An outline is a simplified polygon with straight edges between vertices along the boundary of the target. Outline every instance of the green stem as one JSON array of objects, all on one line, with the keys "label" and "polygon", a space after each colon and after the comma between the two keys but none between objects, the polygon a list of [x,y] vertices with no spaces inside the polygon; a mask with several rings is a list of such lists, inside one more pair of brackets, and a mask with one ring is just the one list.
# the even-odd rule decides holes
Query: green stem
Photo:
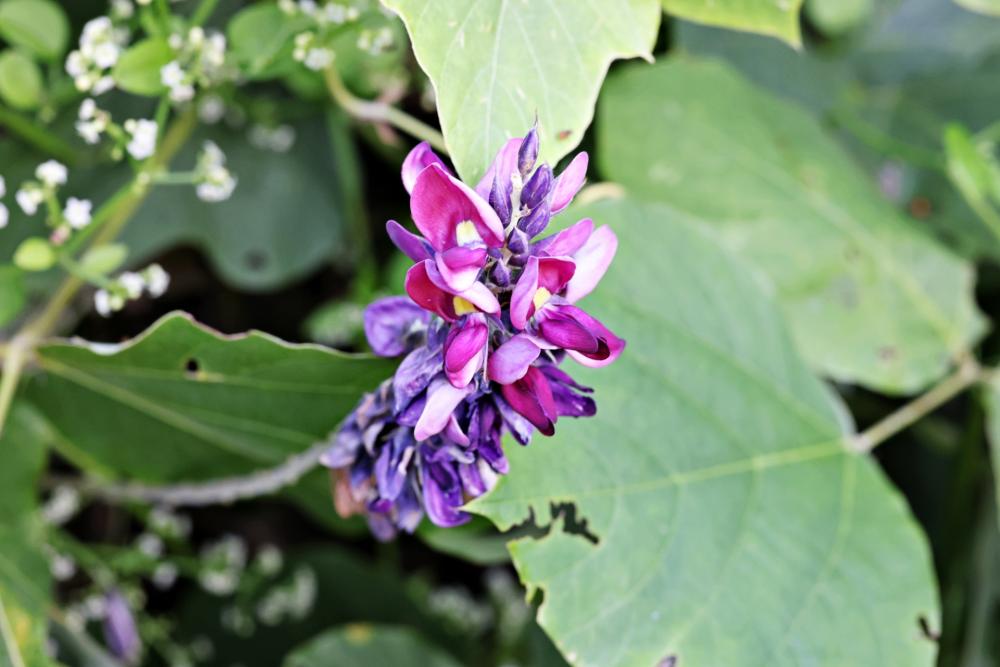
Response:
[{"label": "green stem", "polygon": [[447,152],[443,135],[439,131],[408,114],[386,103],[364,100],[353,95],[344,84],[335,66],[329,66],[324,72],[327,89],[333,99],[352,116],[361,120],[378,123],[387,123],[419,139],[426,141],[437,150]]},{"label": "green stem", "polygon": [[[79,276],[69,275],[37,316],[26,324],[13,338],[7,346],[0,378],[0,431],[1,435],[22,372],[35,347],[54,331],[64,311],[86,283]],[[151,174],[163,169],[173,158],[195,128],[197,119],[194,110],[189,110],[178,118],[167,134],[158,151],[147,163],[131,184],[112,198],[113,207],[109,207],[97,222],[91,221],[94,237],[90,247],[95,247],[112,241],[148,196],[150,189],[148,182]]]},{"label": "green stem", "polygon": [[7,108],[0,106],[0,125],[5,126],[9,131],[46,154],[70,166],[76,162],[76,151],[67,142],[25,117]]},{"label": "green stem", "polygon": [[915,166],[942,172],[946,169],[943,158],[934,151],[910,144],[896,139],[862,118],[852,111],[844,107],[840,107],[831,111],[831,120],[852,134],[858,139],[881,154],[896,158]]},{"label": "green stem", "polygon": [[859,452],[869,452],[877,446],[905,429],[973,385],[989,377],[989,371],[982,368],[974,359],[968,358],[961,362],[957,370],[930,390],[905,405],[853,438],[850,448]]},{"label": "green stem", "polygon": [[191,26],[199,26],[204,24],[213,13],[219,1],[220,0],[201,0],[201,2],[191,16]]}]

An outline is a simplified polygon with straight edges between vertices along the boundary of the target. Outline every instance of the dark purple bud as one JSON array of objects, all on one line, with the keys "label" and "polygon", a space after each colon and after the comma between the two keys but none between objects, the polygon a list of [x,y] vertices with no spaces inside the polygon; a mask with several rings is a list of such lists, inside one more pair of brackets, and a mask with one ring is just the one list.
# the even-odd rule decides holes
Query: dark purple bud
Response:
[{"label": "dark purple bud", "polygon": [[539,140],[536,123],[526,135],[522,142],[518,152],[518,168],[522,178],[527,176],[536,163],[539,149]]},{"label": "dark purple bud", "polygon": [[551,168],[547,164],[543,164],[537,169],[529,180],[525,183],[521,193],[520,201],[522,205],[528,208],[533,209],[537,208],[548,196],[552,187],[553,181],[553,173]]},{"label": "dark purple bud", "polygon": [[489,196],[489,203],[496,213],[504,227],[509,223],[511,214],[510,191],[510,185],[499,182],[499,174],[497,174],[492,185]]},{"label": "dark purple bud", "polygon": [[491,278],[496,285],[500,287],[508,287],[511,283],[511,274],[509,269],[504,262],[498,261],[493,268],[491,272]]},{"label": "dark purple bud", "polygon": [[515,228],[512,232],[507,241],[507,246],[514,255],[520,255],[526,253],[530,245],[529,239],[524,232],[519,229]]},{"label": "dark purple bud", "polygon": [[385,357],[395,357],[415,348],[423,339],[430,317],[430,313],[418,306],[405,296],[393,296],[380,299],[369,305],[364,312],[364,325],[366,336],[375,354]]},{"label": "dark purple bud", "polygon": [[525,234],[528,239],[534,238],[544,231],[552,217],[547,202],[542,202],[538,207],[531,210],[529,214],[523,218],[518,222],[518,226]]},{"label": "dark purple bud", "polygon": [[123,595],[117,589],[113,589],[105,596],[106,614],[104,621],[104,634],[106,643],[109,650],[113,655],[128,665],[138,664],[141,651],[141,642],[133,615]]}]

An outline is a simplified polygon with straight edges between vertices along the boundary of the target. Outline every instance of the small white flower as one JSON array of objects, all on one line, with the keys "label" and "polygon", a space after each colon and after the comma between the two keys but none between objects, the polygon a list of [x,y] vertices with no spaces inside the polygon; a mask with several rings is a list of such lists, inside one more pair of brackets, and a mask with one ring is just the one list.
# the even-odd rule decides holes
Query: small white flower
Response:
[{"label": "small white flower", "polygon": [[114,88],[114,80],[109,74],[98,78],[93,84],[91,88],[91,92],[96,95],[100,95]]},{"label": "small white flower", "polygon": [[65,184],[68,176],[67,168],[62,164],[54,160],[48,160],[37,167],[35,171],[36,177],[46,185],[50,187],[54,187]]},{"label": "small white flower", "polygon": [[44,194],[36,187],[25,187],[18,190],[15,195],[16,201],[25,214],[30,216],[35,215],[39,206],[44,200]]},{"label": "small white flower", "polygon": [[6,195],[6,182],[3,176],[0,176],[0,197],[2,197]]},{"label": "small white flower", "polygon": [[50,571],[53,577],[58,581],[65,581],[73,577],[76,572],[76,563],[70,556],[59,554],[53,554],[50,560]]},{"label": "small white flower", "polygon": [[4,204],[0,203],[0,229],[4,228],[8,225],[9,221],[9,210]]},{"label": "small white flower", "polygon": [[292,14],[296,13],[297,9],[296,4],[294,0],[278,0],[278,6],[281,10],[283,12],[287,14]]},{"label": "small white flower", "polygon": [[203,145],[203,149],[198,161],[198,170],[201,180],[196,189],[196,195],[205,202],[219,202],[228,199],[236,187],[237,180],[225,166],[226,159],[224,154],[214,142],[206,141]]},{"label": "small white flower", "polygon": [[143,533],[136,539],[136,547],[141,553],[151,558],[158,558],[162,555],[164,548],[163,540],[158,536],[152,533]]},{"label": "small white flower", "polygon": [[152,0],[136,0],[137,4],[141,6],[147,6],[151,4]]},{"label": "small white flower", "polygon": [[219,122],[225,114],[226,108],[222,98],[216,95],[208,95],[201,99],[198,106],[198,110],[199,120],[206,124],[214,124]]},{"label": "small white flower", "polygon": [[85,617],[91,620],[98,620],[103,619],[107,611],[107,607],[106,598],[101,595],[90,595],[82,601],[82,609]]},{"label": "small white flower", "polygon": [[74,229],[82,229],[91,223],[91,217],[92,203],[88,200],[69,197],[66,203],[63,213],[67,223]]},{"label": "small white flower", "polygon": [[79,50],[74,50],[68,54],[65,65],[65,68],[68,74],[75,79],[81,77],[86,73],[87,65],[86,59]]},{"label": "small white flower", "polygon": [[124,128],[132,137],[126,147],[130,155],[137,160],[144,160],[150,157],[155,153],[158,133],[158,126],[155,121],[143,119],[136,120],[130,119],[125,122]]},{"label": "small white flower", "polygon": [[130,0],[112,0],[111,5],[113,14],[120,18],[125,19],[131,18],[134,13],[134,8]]},{"label": "small white flower", "polygon": [[171,89],[169,96],[171,101],[179,103],[190,101],[194,97],[195,91],[193,86],[188,84],[177,86]]},{"label": "small white flower", "polygon": [[152,582],[158,589],[163,590],[171,588],[176,581],[178,574],[178,569],[174,564],[168,563],[160,563],[154,570],[152,576]]},{"label": "small white flower", "polygon": [[162,84],[170,89],[183,84],[185,77],[185,73],[179,62],[175,60],[163,66],[160,71],[160,76]]},{"label": "small white flower", "polygon": [[151,297],[158,298],[166,292],[170,283],[170,275],[158,264],[152,264],[145,269],[144,274],[144,278],[147,290]]},{"label": "small white flower", "polygon": [[80,506],[80,494],[71,486],[57,486],[51,496],[42,508],[42,514],[43,520],[52,525],[61,525],[65,523],[76,514]]},{"label": "small white flower", "polygon": [[103,317],[108,317],[113,313],[122,309],[125,303],[124,298],[117,294],[112,293],[105,289],[98,289],[94,295],[94,302],[96,311]]},{"label": "small white flower", "polygon": [[327,68],[334,61],[334,51],[324,48],[312,48],[307,52],[303,62],[307,68],[317,71]]},{"label": "small white flower", "polygon": [[81,120],[89,120],[94,118],[98,109],[95,101],[91,98],[86,98],[81,104],[78,113],[78,118]]},{"label": "small white flower", "polygon": [[129,299],[135,299],[141,296],[146,284],[144,279],[140,274],[133,272],[124,272],[117,277],[118,284],[123,288]]}]

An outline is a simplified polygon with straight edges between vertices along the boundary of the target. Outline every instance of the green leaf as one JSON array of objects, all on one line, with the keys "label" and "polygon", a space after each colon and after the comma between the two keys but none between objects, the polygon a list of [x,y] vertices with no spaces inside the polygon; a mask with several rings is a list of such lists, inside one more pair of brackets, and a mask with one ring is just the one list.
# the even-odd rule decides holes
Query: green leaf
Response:
[{"label": "green leaf", "polygon": [[0,264],[0,326],[9,322],[20,313],[25,303],[25,286],[23,273],[20,269],[12,265]]},{"label": "green leaf", "polygon": [[565,0],[514,4],[503,0],[388,0],[384,3],[400,15],[408,29],[417,59],[435,86],[440,121],[451,157],[463,179],[474,184],[485,171],[493,157],[509,137],[524,135],[538,115],[541,134],[541,159],[553,164],[577,145],[593,116],[593,106],[609,64],[615,59],[641,56],[650,59],[661,11],[655,0],[607,0],[599,4]]},{"label": "green leaf", "polygon": [[144,96],[159,96],[167,90],[161,80],[161,69],[175,58],[174,53],[165,38],[149,38],[136,43],[124,52],[112,70],[112,76],[117,86],[127,92]]},{"label": "green leaf", "polygon": [[46,444],[50,439],[43,420],[28,404],[17,402],[14,406],[0,442],[0,449],[3,453],[3,463],[0,467],[0,665],[25,665],[30,667],[48,665],[45,650],[46,620],[51,600],[48,561],[42,552],[44,527],[37,512],[36,482],[46,460]]},{"label": "green leaf", "polygon": [[719,63],[677,60],[627,70],[607,84],[598,131],[602,172],[639,197],[666,202],[699,218],[755,266],[776,293],[806,359],[836,380],[860,383],[885,392],[915,392],[942,376],[953,357],[969,347],[983,331],[983,321],[972,300],[973,268],[924,235],[877,193],[874,186],[808,113],[760,92]]},{"label": "green leaf", "polygon": [[293,36],[309,27],[311,21],[304,15],[289,16],[275,4],[261,3],[244,8],[231,19],[226,30],[231,47],[230,54],[250,79],[266,79],[278,77],[288,73],[293,68],[302,66],[292,58]]},{"label": "green leaf", "polygon": [[[667,664],[739,667],[821,665],[933,665],[936,644],[920,635],[920,617],[934,630],[940,623],[929,549],[906,507],[869,458],[847,452],[833,401],[797,356],[776,307],[764,297],[751,271],[692,222],[663,206],[621,200],[572,211],[573,219],[585,216],[610,225],[619,234],[619,252],[606,278],[582,306],[629,341],[621,358],[604,369],[571,368],[575,379],[594,388],[599,411],[594,419],[559,421],[555,438],[534,440],[529,447],[507,446],[511,469],[492,493],[470,504],[504,529],[530,518],[551,523],[547,537],[515,540],[510,546],[513,562],[529,590],[545,590],[538,621],[571,663],[606,667]],[[575,526],[567,526],[563,504],[575,507]]]},{"label": "green leaf", "polygon": [[803,0],[715,0],[709,3],[702,0],[662,0],[665,10],[669,13],[688,20],[726,28],[758,33],[776,37],[798,47],[801,43],[798,14]]},{"label": "green leaf", "polygon": [[80,268],[85,274],[97,277],[104,276],[120,268],[127,258],[129,250],[124,244],[112,243],[114,244],[105,244],[88,250],[79,261]]},{"label": "green leaf", "polygon": [[53,266],[57,259],[56,254],[50,242],[42,237],[30,237],[22,241],[15,251],[13,259],[15,265],[24,271],[35,272],[47,270]]},{"label": "green leaf", "polygon": [[296,124],[296,143],[289,152],[278,153],[254,147],[246,139],[246,132],[217,127],[200,130],[174,163],[179,170],[193,165],[203,140],[213,140],[227,155],[227,166],[239,180],[231,199],[209,205],[196,197],[193,189],[163,188],[154,191],[123,234],[123,241],[130,249],[130,256],[137,260],[150,259],[163,250],[182,243],[192,243],[206,252],[215,268],[228,283],[245,290],[271,290],[301,278],[346,249],[346,219],[340,187],[343,172],[351,167],[335,161],[327,150],[328,134],[320,124]]},{"label": "green leaf", "polygon": [[[38,348],[38,363],[44,374],[27,386],[27,393],[66,441],[61,452],[82,467],[149,482],[190,481],[244,473],[275,465],[326,437],[364,394],[393,372],[392,362],[371,357],[347,355],[312,345],[291,345],[258,332],[227,337],[194,323],[189,316],[177,313],[163,317],[142,335],[125,345],[55,343]],[[328,485],[320,472],[298,491],[302,500],[320,516],[331,515]]]},{"label": "green leaf", "polygon": [[1000,0],[953,0],[960,6],[970,11],[996,16],[1000,16]]},{"label": "green leaf", "polygon": [[26,110],[37,108],[41,103],[43,92],[43,81],[41,72],[37,64],[22,53],[12,50],[6,50],[0,54],[0,98],[9,105],[17,109]]},{"label": "green leaf", "polygon": [[[986,431],[990,452],[994,483],[994,490],[998,511],[1000,511],[1000,379],[994,378],[984,385],[982,396],[987,418],[986,423]],[[998,513],[998,526],[1000,526],[1000,513]]]},{"label": "green leaf", "polygon": [[284,667],[326,667],[333,665],[340,667],[369,667],[375,665],[391,665],[395,667],[460,667],[458,663],[446,654],[424,642],[418,635],[405,628],[383,627],[364,624],[354,624],[326,632],[297,650],[283,663]]},{"label": "green leaf", "polygon": [[3,0],[0,4],[0,36],[10,44],[23,47],[44,60],[55,61],[62,56],[66,49],[69,37],[69,24],[65,13],[58,3],[48,0]]},{"label": "green leaf", "polygon": [[824,34],[833,37],[841,36],[855,29],[864,23],[874,11],[873,0],[805,0],[805,13],[813,24]]}]

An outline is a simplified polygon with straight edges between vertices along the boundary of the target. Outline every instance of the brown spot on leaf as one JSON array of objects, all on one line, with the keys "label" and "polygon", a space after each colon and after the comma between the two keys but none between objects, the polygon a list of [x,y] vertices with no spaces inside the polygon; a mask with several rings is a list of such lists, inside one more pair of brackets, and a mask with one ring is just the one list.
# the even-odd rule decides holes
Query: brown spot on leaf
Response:
[{"label": "brown spot on leaf", "polygon": [[572,134],[572,130],[567,129],[558,132],[556,136],[557,140],[563,141],[569,138]]},{"label": "brown spot on leaf", "polygon": [[932,212],[933,208],[929,199],[923,196],[916,196],[910,201],[909,208],[911,215],[916,218],[921,219],[927,218]]}]

